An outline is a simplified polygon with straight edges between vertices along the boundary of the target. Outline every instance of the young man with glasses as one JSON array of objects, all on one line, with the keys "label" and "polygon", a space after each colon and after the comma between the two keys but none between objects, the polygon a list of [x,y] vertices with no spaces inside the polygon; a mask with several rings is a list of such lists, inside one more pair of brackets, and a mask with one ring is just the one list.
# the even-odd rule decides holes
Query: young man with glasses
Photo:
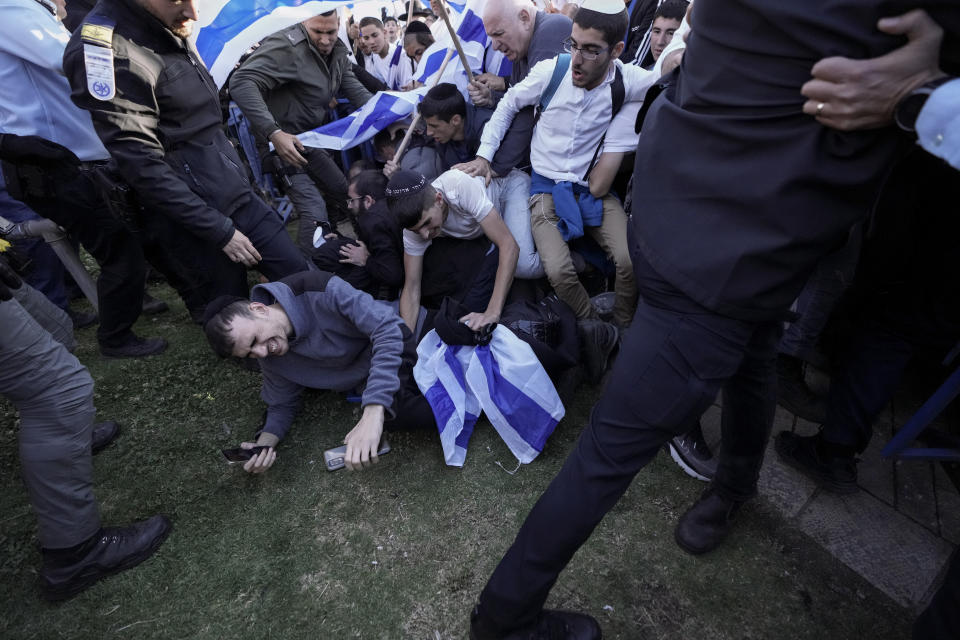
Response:
[{"label": "young man with glasses", "polygon": [[317,234],[324,232],[320,226],[315,234],[314,244],[318,245],[312,253],[313,262],[321,269],[337,275],[358,289],[365,291],[378,299],[396,300],[404,278],[402,238],[398,221],[388,210],[385,199],[386,176],[380,171],[369,169],[360,172],[351,178],[348,186],[346,203],[357,233],[357,240],[329,233],[321,244]]},{"label": "young man with glasses", "polygon": [[[580,321],[593,330],[598,315],[577,275],[567,242],[585,234],[593,238],[616,265],[616,299],[613,321],[622,328],[629,324],[636,301],[636,291],[627,244],[627,219],[619,200],[608,193],[591,193],[588,180],[593,165],[600,152],[632,151],[636,143],[636,135],[605,136],[608,127],[616,131],[631,131],[632,122],[648,87],[656,80],[651,73],[616,60],[624,45],[621,38],[626,29],[626,10],[611,0],[587,1],[575,17],[571,35],[563,44],[570,53],[569,66],[535,125],[530,152],[533,172],[530,204],[532,229],[536,247],[549,280],[559,297],[572,307]],[[510,89],[501,101],[483,131],[476,159],[465,165],[468,171],[490,177],[490,162],[519,109],[540,104],[563,57],[538,63],[523,81]],[[614,115],[615,86],[622,77],[622,109]]]}]

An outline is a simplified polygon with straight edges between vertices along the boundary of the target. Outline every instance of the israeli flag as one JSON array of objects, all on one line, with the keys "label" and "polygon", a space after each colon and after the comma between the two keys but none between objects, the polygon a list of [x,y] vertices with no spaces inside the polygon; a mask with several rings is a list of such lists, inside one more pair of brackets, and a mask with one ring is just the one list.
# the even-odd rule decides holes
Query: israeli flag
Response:
[{"label": "israeli flag", "polygon": [[[475,4],[478,12],[483,3],[477,0],[464,4],[461,13],[456,11],[457,6],[451,4],[450,20],[459,39],[471,70],[475,73],[480,73],[484,60],[484,53],[488,39],[479,15],[471,6]],[[443,20],[439,19],[432,26],[430,30],[436,41],[423,53],[414,77],[417,81],[428,85],[433,82],[442,64],[447,49],[454,47],[450,34]],[[450,82],[459,85],[458,79],[466,76],[459,56],[455,56],[448,64],[443,76],[438,82]]]},{"label": "israeli flag", "polygon": [[411,115],[429,88],[422,87],[415,90],[403,92],[383,91],[376,93],[362,108],[347,116],[334,121],[308,132],[301,133],[296,137],[306,146],[338,150],[347,149],[365,142],[394,122]]},{"label": "israeli flag", "polygon": [[509,329],[497,325],[489,345],[477,347],[447,346],[432,329],[418,345],[418,359],[414,369],[415,380],[432,408],[437,423],[446,464],[453,466],[463,466],[469,441],[479,416],[484,413],[519,462],[526,464],[534,460],[564,414],[564,408],[551,381],[529,345],[515,336]]},{"label": "israeli flag", "polygon": [[202,0],[200,4],[198,27],[194,33],[196,49],[219,87],[223,85],[239,59],[250,47],[270,34],[319,14],[351,5],[352,0]]}]

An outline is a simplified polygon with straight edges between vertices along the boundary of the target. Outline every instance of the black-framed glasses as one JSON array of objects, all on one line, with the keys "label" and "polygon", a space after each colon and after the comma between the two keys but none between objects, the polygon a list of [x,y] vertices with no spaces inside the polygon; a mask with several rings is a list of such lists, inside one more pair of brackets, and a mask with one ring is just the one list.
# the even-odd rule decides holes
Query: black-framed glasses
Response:
[{"label": "black-framed glasses", "polygon": [[349,197],[346,199],[347,203],[348,208],[349,207],[353,206],[355,200],[356,201],[361,201],[363,200],[365,196],[361,196],[357,197]]},{"label": "black-framed glasses", "polygon": [[598,48],[593,46],[583,47],[576,47],[572,38],[568,38],[563,41],[563,50],[572,55],[575,53],[579,53],[584,61],[590,61],[596,60],[602,54],[610,50],[610,47]]}]

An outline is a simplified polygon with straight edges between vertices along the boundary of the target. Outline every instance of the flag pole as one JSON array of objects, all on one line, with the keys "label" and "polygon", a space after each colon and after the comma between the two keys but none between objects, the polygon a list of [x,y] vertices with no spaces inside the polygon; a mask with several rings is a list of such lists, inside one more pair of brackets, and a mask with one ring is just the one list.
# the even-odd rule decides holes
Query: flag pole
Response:
[{"label": "flag pole", "polygon": [[470,83],[474,82],[474,76],[462,47],[460,40],[453,27],[449,17],[447,7],[443,4],[442,0],[433,0],[448,30],[461,62]]},{"label": "flag pole", "polygon": [[[421,113],[418,109],[416,114],[403,139],[400,145],[395,152],[393,161],[399,165],[400,160],[408,145],[415,129],[418,124],[421,117]],[[448,48],[444,59],[436,76],[431,85],[431,90],[439,82],[449,61],[454,53],[453,49]]]}]

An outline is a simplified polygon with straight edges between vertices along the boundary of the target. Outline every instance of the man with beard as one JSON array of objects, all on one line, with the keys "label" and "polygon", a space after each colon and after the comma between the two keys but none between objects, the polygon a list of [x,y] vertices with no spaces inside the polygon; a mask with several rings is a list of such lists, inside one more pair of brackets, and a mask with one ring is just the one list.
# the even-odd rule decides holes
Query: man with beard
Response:
[{"label": "man with beard", "polygon": [[[403,253],[400,227],[396,219],[387,208],[385,198],[386,176],[379,170],[363,170],[351,179],[348,188],[347,205],[358,233],[358,240],[330,234],[313,253],[313,261],[320,269],[334,273],[358,289],[363,290],[378,298],[395,299],[403,282]],[[316,245],[320,238],[315,238]]]},{"label": "man with beard", "polygon": [[[342,206],[346,199],[346,179],[328,152],[319,148],[305,146],[296,138],[297,134],[308,131],[327,123],[330,102],[340,93],[346,96],[354,109],[360,108],[372,95],[355,77],[346,46],[338,39],[339,19],[335,11],[328,11],[266,37],[259,48],[234,72],[229,84],[231,95],[249,121],[261,151],[261,159],[281,160],[274,170],[286,176],[286,192],[300,217],[297,241],[301,250],[308,254],[312,249],[311,240],[318,225],[329,227],[347,214]],[[267,143],[273,143],[274,151],[268,154]]]},{"label": "man with beard", "polygon": [[[223,132],[218,91],[189,37],[198,15],[195,0],[172,3],[167,0],[105,0],[92,9],[65,48],[63,67],[71,86],[73,102],[90,112],[97,133],[118,166],[118,171],[135,192],[146,212],[164,214],[199,238],[201,243],[173,242],[168,249],[200,273],[209,273],[213,282],[207,300],[227,292],[246,293],[246,267],[256,267],[268,278],[274,279],[309,268],[307,262],[292,243],[277,212],[266,205],[252,189],[238,154]],[[208,248],[212,246],[221,249],[229,261]]]}]

